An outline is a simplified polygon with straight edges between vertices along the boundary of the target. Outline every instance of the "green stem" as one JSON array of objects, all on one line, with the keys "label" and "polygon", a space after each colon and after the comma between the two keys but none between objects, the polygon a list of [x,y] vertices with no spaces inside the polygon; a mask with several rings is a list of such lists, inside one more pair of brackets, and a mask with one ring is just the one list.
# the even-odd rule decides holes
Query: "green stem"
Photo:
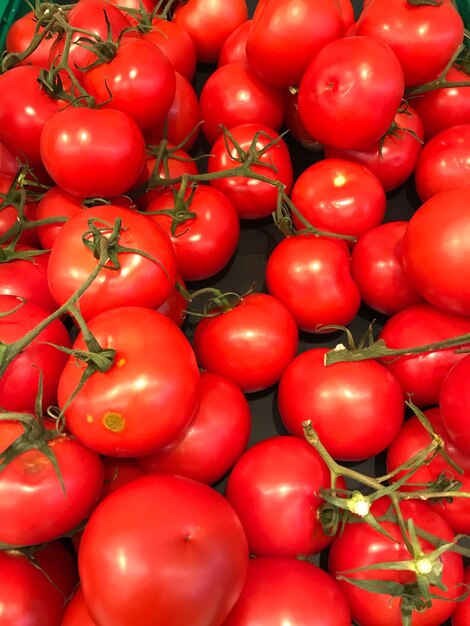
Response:
[{"label": "green stem", "polygon": [[405,92],[405,98],[411,98],[432,91],[443,88],[449,88],[470,87],[470,81],[447,81],[446,77],[449,71],[461,53],[465,48],[464,44],[461,44],[456,51],[439,77],[434,80],[419,86],[409,88]]}]

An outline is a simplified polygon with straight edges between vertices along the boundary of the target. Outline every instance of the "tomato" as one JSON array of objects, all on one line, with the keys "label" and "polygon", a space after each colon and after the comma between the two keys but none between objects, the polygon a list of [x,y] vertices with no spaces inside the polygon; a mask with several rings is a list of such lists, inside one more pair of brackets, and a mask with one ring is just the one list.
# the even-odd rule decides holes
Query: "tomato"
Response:
[{"label": "tomato", "polygon": [[453,2],[446,0],[433,5],[412,5],[406,0],[373,0],[362,12],[357,25],[356,34],[374,37],[388,44],[397,56],[403,69],[406,86],[420,85],[436,78],[446,67],[462,41],[463,35],[463,22]]},{"label": "tomato", "polygon": [[180,292],[177,286],[179,284],[183,289],[187,289],[183,280],[179,277],[177,277],[175,286],[167,300],[156,310],[165,316],[175,323],[178,327],[182,327],[183,324],[186,317],[186,312],[188,305],[187,301]]},{"label": "tomato", "polygon": [[323,146],[313,138],[308,133],[300,118],[298,107],[298,93],[295,91],[289,91],[287,96],[285,114],[284,124],[296,141],[300,143],[306,149],[313,152],[320,152],[323,150]]},{"label": "tomato", "polygon": [[[17,206],[5,202],[0,211],[0,236],[4,237],[20,220]],[[0,203],[3,203],[6,198],[6,194],[14,189],[14,176],[8,175],[0,174]],[[38,241],[36,229],[26,229],[21,232],[19,240],[20,244],[35,247],[38,245]],[[28,220],[32,221],[36,220],[37,203],[30,201],[27,195],[24,207],[24,217]],[[13,233],[6,243],[11,243],[14,237]],[[19,191],[18,185],[15,189]]]},{"label": "tomato", "polygon": [[[295,206],[312,225],[322,230],[359,237],[372,228],[377,226],[382,222],[385,215],[386,199],[384,190],[378,179],[364,166],[341,159],[325,159],[312,165],[302,172],[293,186],[291,198]],[[304,227],[295,214],[291,215],[295,226],[299,230]]]},{"label": "tomato", "polygon": [[104,480],[103,487],[99,499],[101,501],[118,489],[143,476],[144,472],[139,467],[135,459],[125,458],[120,458],[102,457],[102,461],[104,470]]},{"label": "tomato", "polygon": [[165,55],[172,65],[175,71],[187,79],[188,82],[192,80],[194,76],[196,67],[196,51],[191,37],[186,30],[175,22],[155,17],[152,21],[152,30],[142,35],[143,40],[150,42],[159,48]]},{"label": "tomato", "polygon": [[[84,199],[74,195],[70,194],[57,186],[54,186],[44,194],[38,204],[36,219],[39,220],[55,217],[64,217],[68,218],[78,213],[84,208],[83,203]],[[63,226],[64,222],[58,222],[41,226],[37,228],[38,235],[41,245],[45,249],[51,249],[58,235]]]},{"label": "tomato", "polygon": [[288,308],[300,329],[309,332],[318,332],[320,326],[349,324],[358,312],[361,300],[359,291],[350,274],[349,252],[346,245],[342,241],[311,235],[301,235],[286,238],[277,245],[268,260],[266,268],[266,282],[269,292]]},{"label": "tomato", "polygon": [[286,558],[260,558],[250,559],[247,578],[243,591],[235,606],[222,626],[270,626],[277,624],[287,623],[291,626],[304,626],[308,624],[320,624],[324,626],[351,626],[350,612],[346,600],[335,581],[325,572],[309,562]]},{"label": "tomato", "polygon": [[363,301],[374,310],[389,316],[415,304],[421,303],[423,299],[411,285],[406,275],[403,264],[403,239],[407,226],[407,222],[401,221],[394,221],[376,227],[364,234],[354,246],[351,258],[351,273],[354,281],[358,286]]},{"label": "tomato", "polygon": [[[419,490],[413,484],[435,483],[442,475],[462,482],[461,491],[466,493],[470,488],[470,459],[456,448],[444,426],[440,411],[437,407],[426,411],[426,416],[431,424],[434,432],[443,439],[446,452],[450,457],[465,473],[460,474],[438,453],[431,462],[424,463],[413,473],[401,489],[405,491],[414,491]],[[432,442],[429,434],[416,416],[412,416],[407,420],[387,451],[387,472],[392,472],[428,446]],[[430,500],[434,508],[447,522],[456,533],[468,534],[470,530],[470,501],[463,497],[456,497],[450,502],[444,498],[437,500]],[[400,472],[392,478],[393,482],[403,477],[406,472]]]},{"label": "tomato", "polygon": [[282,126],[285,104],[285,97],[282,90],[263,81],[247,65],[240,63],[231,63],[218,68],[207,80],[202,89],[200,97],[200,108],[201,118],[204,122],[202,129],[204,135],[209,143],[213,144],[221,133],[220,124],[229,129],[241,124],[250,123],[265,125],[277,131]]},{"label": "tomato", "polygon": [[94,109],[69,107],[53,115],[45,126],[41,135],[40,149],[45,168],[55,183],[69,193],[83,197],[96,196],[108,198],[128,191],[136,181],[144,166],[145,158],[145,148],[142,133],[134,120],[124,112],[112,109]]},{"label": "tomato", "polygon": [[120,11],[124,13],[132,25],[135,26],[138,22],[137,16],[131,11],[126,10],[129,9],[139,11],[143,9],[150,13],[151,13],[154,8],[156,4],[155,0],[105,0],[113,5],[118,7]]},{"label": "tomato", "polygon": [[253,392],[268,388],[278,382],[284,370],[294,357],[298,346],[298,333],[295,320],[284,305],[274,297],[260,293],[252,293],[242,298],[239,304],[225,313],[203,319],[197,325],[194,337],[194,345],[197,358],[200,364],[205,370],[224,376],[236,384],[245,392]]},{"label": "tomato", "polygon": [[[8,30],[5,42],[5,48],[8,53],[21,53],[28,48],[35,33],[37,22],[33,11],[29,11],[24,15],[15,20]],[[38,66],[44,68],[49,68],[49,57],[50,49],[57,36],[53,32],[42,39],[42,40],[34,51],[27,56],[24,60],[17,63],[17,65],[24,65],[29,64]],[[41,33],[45,30],[41,27],[38,32]]]},{"label": "tomato", "polygon": [[415,172],[415,184],[420,199],[424,202],[437,193],[457,188],[470,186],[470,124],[465,124],[444,129],[427,142],[422,151],[418,160]]},{"label": "tomato", "polygon": [[391,124],[402,99],[404,88],[403,72],[396,56],[386,44],[374,38],[373,37],[346,37],[327,44],[314,58],[303,75],[299,89],[299,111],[301,120],[311,136],[326,145],[344,149],[362,149],[379,140]]},{"label": "tomato", "polygon": [[[428,344],[459,336],[470,332],[470,319],[440,310],[426,303],[410,306],[392,316],[385,324],[379,336],[389,348],[409,348]],[[455,353],[456,348],[445,349],[414,355],[384,358],[383,362],[401,384],[405,396],[411,394],[412,401],[418,406],[438,405],[439,393],[443,380],[450,369],[464,355]]]},{"label": "tomato", "polygon": [[259,18],[267,5],[270,1],[271,0],[258,0],[257,4],[254,11],[253,17],[253,21],[256,22]]},{"label": "tomato", "polygon": [[442,384],[439,397],[439,402],[441,409],[443,422],[452,440],[460,451],[467,455],[470,455],[470,435],[467,418],[470,410],[470,391],[468,383],[470,370],[470,356],[466,356],[450,369]]},{"label": "tomato", "polygon": [[0,175],[14,177],[19,169],[19,165],[17,160],[15,156],[4,144],[0,142]]},{"label": "tomato", "polygon": [[153,454],[138,458],[139,465],[148,473],[172,473],[181,475],[210,485],[221,479],[233,466],[247,446],[251,428],[251,418],[249,405],[244,395],[236,385],[224,377],[204,371],[201,375],[201,395],[199,407],[189,428],[177,442]]},{"label": "tomato", "polygon": [[59,304],[65,303],[86,280],[99,264],[92,251],[86,247],[81,238],[87,233],[86,240],[92,241],[89,224],[90,220],[95,227],[104,229],[108,237],[118,219],[122,221],[118,241],[121,246],[143,252],[118,252],[117,257],[120,269],[113,268],[109,262],[101,271],[96,279],[79,299],[81,313],[87,320],[99,313],[120,306],[129,305],[146,306],[154,309],[162,304],[170,294],[176,282],[176,258],[171,241],[164,231],[148,217],[115,205],[103,205],[82,210],[68,220],[58,235],[51,252],[48,268],[48,280],[52,295]]},{"label": "tomato", "polygon": [[337,363],[327,367],[323,364],[327,348],[309,349],[295,358],[285,371],[280,382],[278,392],[278,402],[281,418],[288,431],[298,437],[303,437],[302,421],[309,419],[326,449],[336,459],[350,461],[365,459],[381,452],[392,442],[402,425],[404,414],[404,399],[399,383],[383,365],[373,360]]},{"label": "tomato", "polygon": [[[236,144],[243,150],[246,156],[252,145],[257,152],[263,150],[262,155],[258,157],[258,163],[250,166],[252,171],[267,178],[282,183],[285,193],[289,194],[292,187],[293,177],[293,170],[289,151],[285,142],[281,139],[273,146],[266,148],[278,136],[275,130],[263,124],[255,123],[233,126],[230,131],[233,139],[227,137],[227,144],[223,136],[219,137],[212,147],[207,168],[209,173],[232,169],[240,166],[240,156],[237,149]],[[276,187],[269,182],[238,176],[229,176],[212,180],[210,184],[224,193],[233,203],[241,219],[257,219],[269,216],[277,208],[278,192]],[[247,159],[242,156],[242,162]]]},{"label": "tomato", "polygon": [[352,28],[352,27],[355,22],[354,9],[353,5],[352,0],[338,0],[341,10],[342,14],[342,18],[344,30],[344,34],[346,35],[348,34],[348,30]]},{"label": "tomato", "polygon": [[[235,252],[239,240],[240,228],[238,216],[235,208],[231,201],[218,189],[205,185],[199,185],[192,190],[188,190],[185,195],[185,200],[189,203],[188,210],[196,215],[180,223],[176,220],[176,230],[172,233],[173,216],[158,214],[153,215],[152,219],[163,228],[171,239],[176,255],[177,270],[183,279],[191,281],[204,279],[214,276],[226,266]],[[163,210],[177,210],[173,191],[167,191],[151,202],[147,208],[148,212]]]},{"label": "tomato", "polygon": [[348,159],[367,167],[379,180],[386,191],[390,191],[400,186],[410,177],[414,170],[422,148],[423,128],[420,118],[411,107],[407,106],[406,110],[400,108],[394,117],[394,124],[398,127],[392,132],[388,133],[378,141],[367,147],[357,150],[346,150],[325,146],[325,157],[330,158]]},{"label": "tomato", "polygon": [[[452,615],[452,626],[466,626],[470,621],[470,599],[468,598],[460,602],[459,602],[456,609]],[[465,573],[464,581],[466,585],[470,584],[470,566],[466,566]]]},{"label": "tomato", "polygon": [[[388,570],[367,570],[351,574],[349,570],[384,562],[393,562],[410,560],[410,555],[404,543],[397,523],[393,521],[379,522],[383,529],[390,534],[390,538],[376,530],[366,523],[358,521],[357,523],[347,524],[342,534],[336,537],[330,549],[329,558],[329,572],[336,577],[340,572],[350,578],[361,580],[381,580],[412,585],[416,580],[416,574],[410,571]],[[443,589],[430,586],[431,592],[446,598],[442,600],[433,599],[431,607],[419,612],[413,612],[412,622],[413,626],[439,626],[449,618],[457,605],[455,599],[462,594],[461,584],[463,577],[462,557],[458,554],[448,551],[441,556]],[[363,626],[375,626],[379,623],[389,626],[398,626],[402,624],[400,605],[400,598],[394,597],[386,593],[372,593],[362,590],[345,580],[340,580],[339,584],[348,601],[353,619]],[[453,541],[454,535],[449,526],[429,504],[417,501],[407,501],[401,503],[400,507],[405,520],[412,518],[416,527],[421,528],[437,537],[444,542]],[[382,516],[391,505],[387,498],[382,498],[374,503],[371,512],[376,516]],[[426,555],[435,549],[433,545],[419,538],[419,544]]]},{"label": "tomato", "polygon": [[87,524],[79,551],[79,569],[85,601],[93,620],[102,626],[128,626],[133,623],[142,626],[154,626],[158,623],[168,626],[219,626],[232,608],[241,592],[245,581],[248,563],[248,551],[243,529],[233,509],[222,496],[207,486],[180,476],[160,474],[144,477],[111,494],[95,511]]},{"label": "tomato", "polygon": [[424,203],[413,216],[410,221],[404,237],[403,252],[405,271],[411,283],[424,298],[432,304],[445,310],[470,316],[470,266],[467,262],[470,252],[470,213],[465,210],[470,201],[470,188],[466,187],[438,193]]},{"label": "tomato", "polygon": [[188,32],[195,46],[198,61],[202,63],[216,63],[221,49],[226,39],[237,27],[248,19],[248,12],[246,0],[232,0],[228,3],[224,0],[189,0],[183,5],[177,7],[174,16],[174,22]]},{"label": "tomato", "polygon": [[226,40],[220,52],[218,63],[218,67],[231,63],[239,63],[248,64],[248,61],[246,53],[246,41],[252,30],[254,25],[253,20],[247,20],[240,25]]},{"label": "tomato", "polygon": [[61,626],[95,626],[96,624],[91,618],[85,603],[81,587],[78,587],[69,603],[68,604],[65,610]]}]

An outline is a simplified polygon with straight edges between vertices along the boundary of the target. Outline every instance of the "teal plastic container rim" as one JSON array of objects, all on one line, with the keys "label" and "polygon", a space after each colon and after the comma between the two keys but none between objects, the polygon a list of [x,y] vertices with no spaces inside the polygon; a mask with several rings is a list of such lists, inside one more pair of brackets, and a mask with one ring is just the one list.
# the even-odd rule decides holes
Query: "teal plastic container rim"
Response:
[{"label": "teal plastic container rim", "polygon": [[27,3],[23,0],[0,0],[0,52],[3,52],[5,48],[5,42],[8,30],[14,22],[20,17],[26,14],[30,9]]}]

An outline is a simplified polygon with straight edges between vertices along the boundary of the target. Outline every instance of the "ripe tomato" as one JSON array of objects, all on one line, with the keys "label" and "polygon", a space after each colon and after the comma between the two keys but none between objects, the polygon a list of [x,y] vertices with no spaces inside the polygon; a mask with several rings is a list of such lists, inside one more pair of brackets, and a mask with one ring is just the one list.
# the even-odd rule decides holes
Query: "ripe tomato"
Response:
[{"label": "ripe tomato", "polygon": [[298,346],[298,330],[294,319],[285,306],[278,300],[270,295],[259,293],[252,293],[242,298],[241,302],[225,313],[203,319],[196,327],[194,338],[194,344],[196,355],[200,364],[205,370],[224,376],[236,384],[245,392],[253,392],[268,388],[278,382],[284,370],[294,357]]},{"label": "ripe tomato", "polygon": [[0,175],[14,177],[19,169],[19,164],[15,156],[4,144],[5,143],[0,142]]},{"label": "ripe tomato", "polygon": [[468,425],[468,416],[470,412],[470,389],[468,384],[470,371],[470,356],[466,356],[450,369],[442,384],[439,397],[439,402],[442,414],[442,418],[444,425],[457,448],[466,455],[470,455],[470,431]]},{"label": "ripe tomato", "polygon": [[309,235],[301,235],[286,238],[277,245],[268,260],[266,268],[266,282],[269,292],[288,308],[300,329],[309,332],[319,331],[320,326],[349,324],[358,312],[361,300],[359,290],[351,277],[350,271],[349,252],[343,241]]},{"label": "ripe tomato", "polygon": [[99,499],[99,503],[110,494],[127,484],[135,480],[144,476],[144,472],[140,468],[135,459],[125,458],[101,457],[104,470],[104,478],[103,487]]},{"label": "ripe tomato", "polygon": [[[470,622],[470,600],[468,597],[463,601],[458,603],[457,607],[455,611],[452,615],[452,619],[451,620],[452,626],[467,626]],[[464,583],[469,586],[470,583],[470,566],[466,567],[465,572]]]},{"label": "ripe tomato", "polygon": [[289,91],[287,96],[285,113],[284,126],[289,130],[292,137],[306,149],[313,152],[320,152],[323,150],[323,146],[313,138],[308,133],[300,118],[298,107],[298,93],[295,91]]},{"label": "ripe tomato", "polygon": [[63,617],[62,621],[60,626],[96,626],[96,623],[92,620],[85,603],[81,587],[78,587],[75,592],[72,598],[67,605]]},{"label": "ripe tomato", "polygon": [[[38,220],[55,217],[70,217],[81,211],[84,207],[83,203],[84,199],[74,195],[70,194],[57,186],[54,186],[44,194],[38,204],[36,218]],[[42,247],[47,250],[51,249],[64,223],[62,221],[41,226],[37,228],[37,233]]]},{"label": "ripe tomato", "polygon": [[278,401],[281,418],[288,431],[299,438],[304,436],[302,422],[309,419],[329,453],[337,460],[354,461],[368,458],[384,450],[393,440],[399,431],[404,418],[404,399],[399,383],[381,364],[373,360],[339,363],[326,367],[323,363],[327,348],[309,349],[295,358],[285,371],[279,384]]},{"label": "ripe tomato", "polygon": [[159,48],[165,55],[172,65],[174,70],[185,78],[188,82],[192,80],[194,76],[196,67],[196,51],[191,37],[186,30],[173,21],[169,21],[155,16],[152,22],[152,30],[142,35],[143,40],[150,42]]},{"label": "ripe tomato", "polygon": [[224,498],[210,487],[180,476],[160,474],[144,477],[115,492],[99,505],[87,524],[79,551],[79,569],[85,601],[93,620],[103,626],[128,626],[133,623],[142,626],[154,626],[158,623],[168,626],[220,626],[240,595],[246,576],[248,564],[248,551],[243,529],[234,511]]},{"label": "ripe tomato", "polygon": [[182,327],[185,319],[188,305],[188,301],[183,296],[177,286],[179,284],[183,289],[187,289],[183,280],[179,277],[177,277],[175,286],[167,300],[156,310],[165,316],[175,323],[178,327]]},{"label": "ripe tomato", "polygon": [[248,61],[246,53],[246,41],[252,30],[254,25],[253,20],[247,20],[240,25],[226,40],[220,52],[218,60],[218,67],[231,63],[239,63],[248,64]]},{"label": "ripe tomato", "polygon": [[[79,440],[92,449],[107,456],[132,457],[150,453],[171,443],[187,428],[195,412],[199,399],[199,374],[193,351],[188,341],[175,324],[160,313],[139,307],[123,307],[102,313],[89,322],[89,328],[103,349],[111,348],[116,350],[115,362],[106,373],[95,372],[82,387],[65,412],[68,428]],[[83,373],[85,365],[72,356],[68,360],[59,382],[58,392],[59,406],[63,407],[75,389]],[[83,338],[80,334],[74,344],[75,349],[86,349]]]},{"label": "ripe tomato", "polygon": [[362,149],[379,140],[385,133],[391,124],[402,99],[404,88],[403,72],[396,56],[386,44],[374,38],[373,37],[346,37],[327,44],[314,58],[303,75],[299,89],[299,111],[302,122],[311,136],[326,145],[344,149]]},{"label": "ripe tomato", "polygon": [[[11,205],[5,202],[0,211],[0,235],[3,237],[15,227],[20,220],[17,206]],[[20,235],[19,243],[25,245],[32,247],[37,247],[38,241],[36,228],[23,230]],[[0,174],[0,202],[3,202],[8,192],[14,188],[14,177],[10,175]],[[36,218],[37,206],[37,202],[30,202],[27,197],[24,209],[24,215],[27,220],[34,221]],[[8,238],[7,243],[11,243],[13,239],[14,235]],[[20,190],[17,186],[15,190]]]},{"label": "ripe tomato", "polygon": [[[21,53],[27,49],[31,42],[35,32],[37,20],[33,11],[29,11],[24,15],[15,20],[8,30],[5,41],[5,48],[8,53]],[[34,51],[27,56],[24,60],[17,63],[17,65],[34,65],[43,68],[49,68],[49,57],[50,49],[58,35],[51,33],[42,40]],[[42,33],[44,29],[41,27],[38,33]]]}]

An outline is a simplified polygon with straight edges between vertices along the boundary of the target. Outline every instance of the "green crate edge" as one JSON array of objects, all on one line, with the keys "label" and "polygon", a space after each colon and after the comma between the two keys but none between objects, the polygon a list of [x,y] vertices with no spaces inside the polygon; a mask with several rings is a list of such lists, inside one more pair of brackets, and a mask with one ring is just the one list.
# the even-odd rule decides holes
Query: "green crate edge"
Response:
[{"label": "green crate edge", "polygon": [[27,13],[31,9],[24,0],[9,0],[4,8],[0,7],[0,52],[3,52],[5,48],[5,42],[8,30],[15,20]]}]

